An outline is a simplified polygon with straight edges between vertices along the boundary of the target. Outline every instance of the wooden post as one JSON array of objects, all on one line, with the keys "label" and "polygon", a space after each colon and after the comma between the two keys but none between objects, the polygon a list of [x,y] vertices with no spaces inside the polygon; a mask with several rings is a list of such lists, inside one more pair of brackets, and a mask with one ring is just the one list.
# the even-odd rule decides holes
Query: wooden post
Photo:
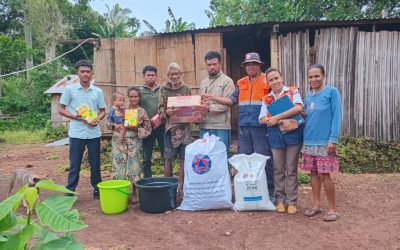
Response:
[{"label": "wooden post", "polygon": [[279,66],[279,61],[278,44],[278,34],[279,33],[275,32],[271,34],[270,43],[271,61],[271,67],[278,68]]}]

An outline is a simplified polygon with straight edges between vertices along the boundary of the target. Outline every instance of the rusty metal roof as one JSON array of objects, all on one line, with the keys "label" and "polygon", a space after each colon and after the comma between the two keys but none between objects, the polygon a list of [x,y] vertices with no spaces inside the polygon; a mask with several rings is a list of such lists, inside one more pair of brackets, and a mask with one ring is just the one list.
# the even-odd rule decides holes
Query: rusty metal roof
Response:
[{"label": "rusty metal roof", "polygon": [[[47,90],[43,93],[46,94],[62,94],[63,90],[66,86],[74,84],[79,83],[79,79],[77,75],[67,75],[60,80]],[[91,83],[94,84],[94,77],[92,77]]]},{"label": "rusty metal roof", "polygon": [[390,18],[368,19],[350,19],[328,20],[312,20],[290,21],[277,21],[261,22],[257,22],[249,24],[232,24],[213,27],[201,28],[192,30],[188,30],[180,32],[170,32],[158,33],[154,35],[157,36],[166,34],[189,33],[215,32],[236,31],[245,29],[253,27],[258,28],[262,27],[265,28],[271,28],[275,25],[279,25],[279,27],[307,27],[314,26],[318,27],[335,26],[354,26],[365,25],[388,24],[400,24],[400,17],[388,17]]}]

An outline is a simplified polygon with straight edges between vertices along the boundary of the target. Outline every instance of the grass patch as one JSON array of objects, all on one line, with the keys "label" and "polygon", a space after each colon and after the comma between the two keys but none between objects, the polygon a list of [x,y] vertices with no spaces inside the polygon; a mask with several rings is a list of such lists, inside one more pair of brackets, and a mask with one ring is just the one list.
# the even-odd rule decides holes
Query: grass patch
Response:
[{"label": "grass patch", "polygon": [[68,172],[70,165],[69,161],[67,162],[62,164],[57,167],[57,171],[63,173]]},{"label": "grass patch", "polygon": [[50,155],[45,159],[50,160],[56,160],[60,158],[60,155],[56,154],[52,154]]},{"label": "grass patch", "polygon": [[42,130],[31,131],[25,130],[18,130],[14,131],[6,131],[0,132],[0,139],[6,143],[13,144],[33,144],[46,142],[45,132]]},{"label": "grass patch", "polygon": [[299,171],[297,176],[298,178],[299,185],[300,184],[309,184],[311,182],[311,178],[310,174],[304,173]]}]

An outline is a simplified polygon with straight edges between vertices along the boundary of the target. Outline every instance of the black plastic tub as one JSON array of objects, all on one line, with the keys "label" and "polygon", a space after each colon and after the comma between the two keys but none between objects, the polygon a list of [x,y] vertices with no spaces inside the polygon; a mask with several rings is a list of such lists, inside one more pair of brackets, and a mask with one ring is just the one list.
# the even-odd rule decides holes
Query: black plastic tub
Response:
[{"label": "black plastic tub", "polygon": [[145,178],[136,182],[135,184],[138,189],[140,206],[143,211],[149,213],[162,213],[169,210],[176,208],[176,195],[178,183],[178,179],[173,177],[160,177],[158,178]]}]

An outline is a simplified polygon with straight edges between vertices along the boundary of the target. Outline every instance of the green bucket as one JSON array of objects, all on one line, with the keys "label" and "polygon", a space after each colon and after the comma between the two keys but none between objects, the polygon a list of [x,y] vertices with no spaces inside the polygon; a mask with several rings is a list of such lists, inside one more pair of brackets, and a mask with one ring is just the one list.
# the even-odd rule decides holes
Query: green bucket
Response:
[{"label": "green bucket", "polygon": [[128,198],[130,194],[129,190],[131,182],[127,180],[108,180],[97,184],[100,194],[100,203],[101,209],[104,214],[116,214],[124,212],[127,208],[128,204]]}]

